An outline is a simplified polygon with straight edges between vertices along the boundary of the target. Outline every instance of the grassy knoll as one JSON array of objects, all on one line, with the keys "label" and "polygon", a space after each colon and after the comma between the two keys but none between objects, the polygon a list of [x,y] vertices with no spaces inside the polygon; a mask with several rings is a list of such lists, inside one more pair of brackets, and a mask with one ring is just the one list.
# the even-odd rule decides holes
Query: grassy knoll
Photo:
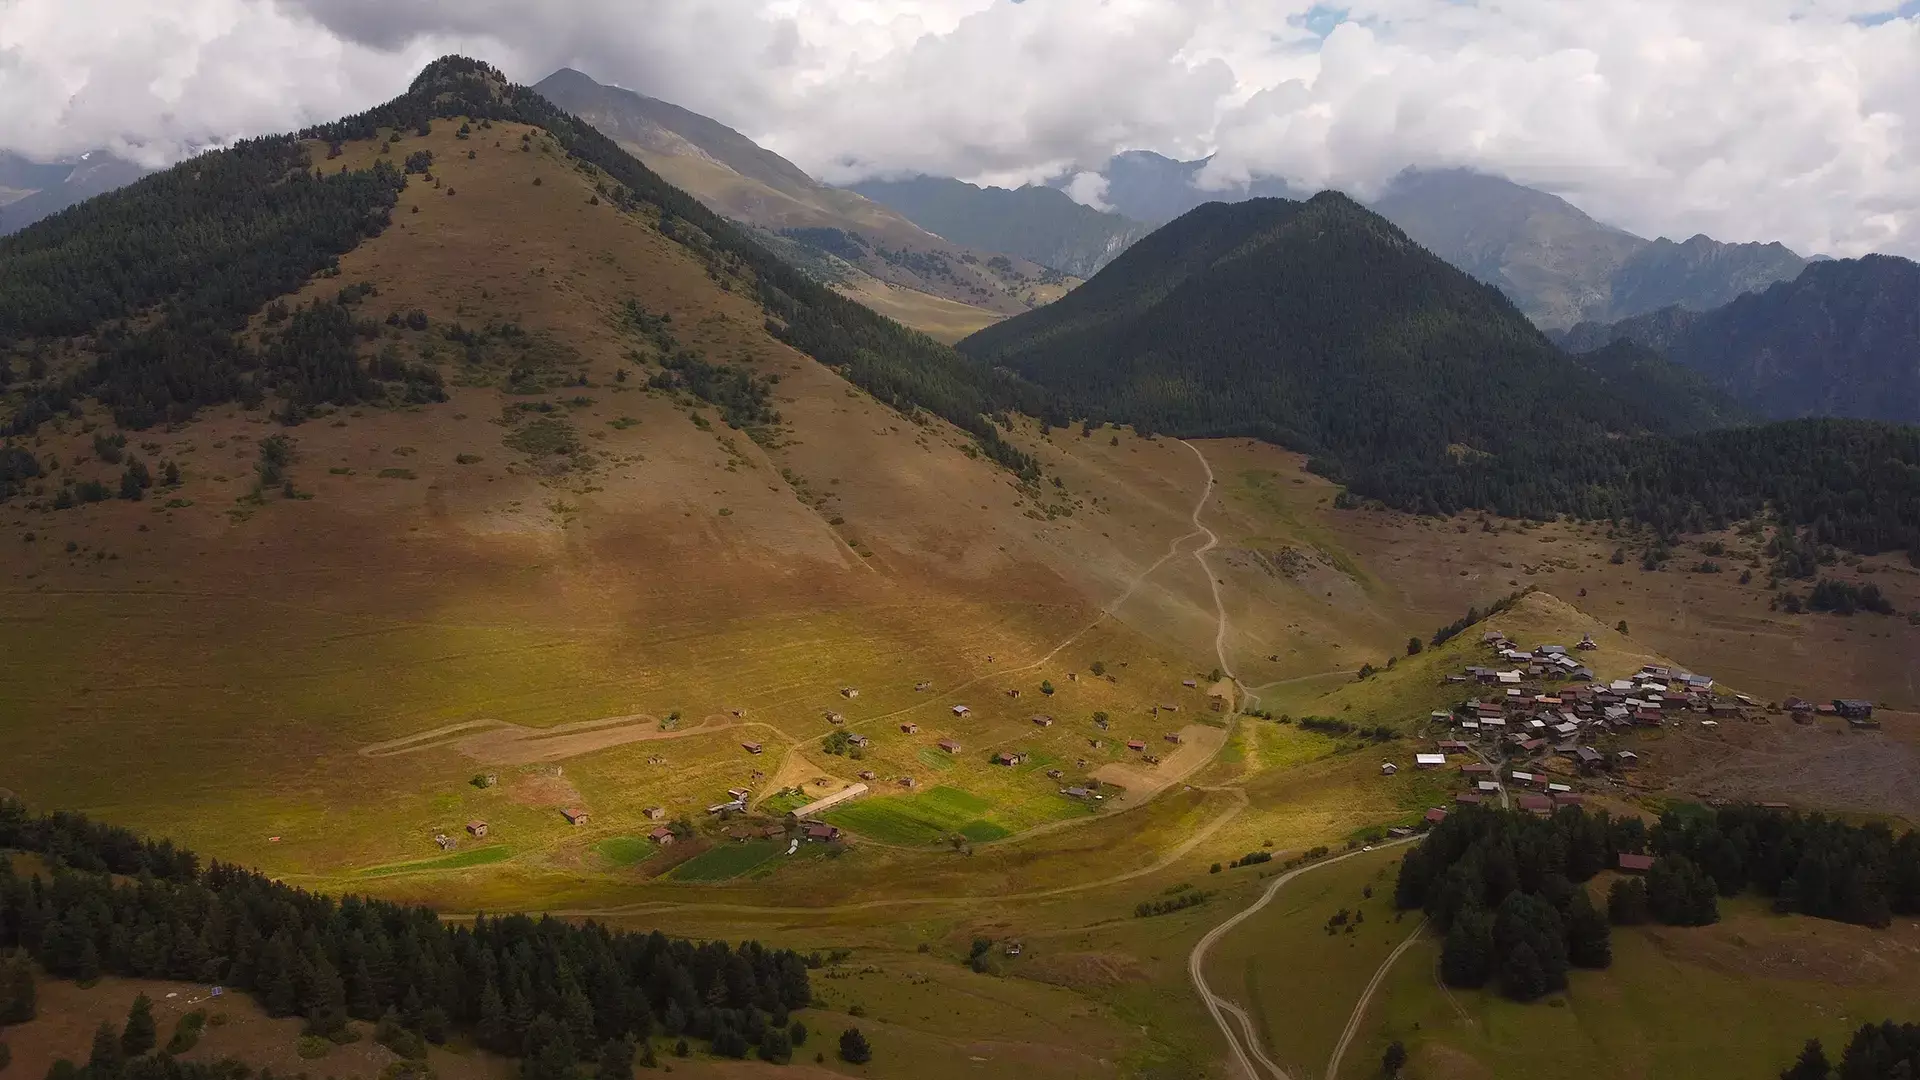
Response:
[{"label": "grassy knoll", "polygon": [[[1494,628],[1525,644],[1556,643],[1571,646],[1589,632],[1602,647],[1579,657],[1602,679],[1618,678],[1649,662],[1670,662],[1555,596],[1537,593],[1521,598],[1512,608],[1466,630],[1437,648],[1431,646],[1414,656],[1397,655],[1392,665],[1363,680],[1348,678],[1330,689],[1310,682],[1275,687],[1262,694],[1261,707],[1277,713],[1334,716],[1358,725],[1385,723],[1406,730],[1433,710],[1447,708],[1480,690],[1477,686],[1445,683],[1445,676],[1461,672],[1468,666],[1499,663],[1481,642],[1482,633]],[[1425,643],[1432,629],[1418,635]],[[1376,666],[1384,665],[1384,658],[1372,658]]]},{"label": "grassy knoll", "polygon": [[1648,1077],[1716,1080],[1775,1075],[1793,1060],[1805,1038],[1818,1037],[1833,1051],[1863,1022],[1920,1020],[1920,970],[1909,960],[1920,943],[1920,927],[1908,922],[1881,931],[1768,912],[1760,902],[1722,902],[1723,921],[1716,926],[1693,929],[1651,927],[1614,930],[1614,966],[1602,972],[1574,971],[1569,991],[1546,1002],[1520,1006],[1489,992],[1441,991],[1433,977],[1439,945],[1426,941],[1405,954],[1383,987],[1341,1071],[1345,1078],[1375,1077],[1386,1042],[1398,1038],[1412,1053],[1410,1075],[1525,1076],[1564,1072],[1575,1062],[1580,1075],[1601,1080]]},{"label": "grassy knoll", "polygon": [[733,879],[749,872],[783,853],[787,845],[781,842],[756,840],[720,844],[681,864],[669,875],[673,880],[691,882],[719,882]]},{"label": "grassy knoll", "polygon": [[[1292,1075],[1317,1076],[1322,1071],[1355,1000],[1379,963],[1414,929],[1419,914],[1397,921],[1390,903],[1399,850],[1385,850],[1306,874],[1285,886],[1274,902],[1222,939],[1208,957],[1208,979],[1217,991],[1241,1004],[1255,1018],[1270,1056]],[[1276,870],[1276,864],[1258,864],[1251,868],[1224,871],[1223,877]],[[1329,920],[1347,911],[1347,918],[1329,933]]]}]

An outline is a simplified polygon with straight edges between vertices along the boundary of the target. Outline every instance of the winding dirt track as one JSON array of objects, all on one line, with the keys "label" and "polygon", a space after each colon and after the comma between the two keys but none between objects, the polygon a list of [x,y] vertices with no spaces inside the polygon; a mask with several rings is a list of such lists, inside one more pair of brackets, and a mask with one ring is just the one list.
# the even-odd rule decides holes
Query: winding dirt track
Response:
[{"label": "winding dirt track", "polygon": [[[1274,1080],[1291,1080],[1290,1076],[1267,1056],[1261,1046],[1250,1017],[1239,1005],[1213,992],[1207,982],[1203,971],[1206,954],[1223,936],[1267,906],[1284,886],[1301,875],[1361,855],[1365,851],[1355,851],[1296,868],[1275,878],[1255,902],[1216,926],[1198,941],[1188,957],[1189,977],[1246,1075],[1253,1080],[1270,1077]],[[1384,964],[1349,1018],[1348,1033],[1336,1055],[1336,1059],[1357,1026],[1367,1000],[1387,969]],[[1409,838],[1376,845],[1376,849],[1409,842]],[[1407,947],[1404,943],[1389,959],[1387,965]],[[1254,1067],[1255,1060],[1264,1068],[1264,1073]],[[1240,1026],[1238,1033],[1229,1016]]]},{"label": "winding dirt track", "polygon": [[1356,1003],[1341,1037],[1332,1054],[1324,1076],[1328,1080],[1337,1080],[1338,1071],[1347,1050],[1357,1034],[1366,1009],[1389,970],[1400,957],[1417,942],[1428,921],[1423,917],[1408,937],[1388,955],[1375,972]]},{"label": "winding dirt track", "polygon": [[1211,465],[1199,448],[1184,439],[1179,441],[1193,452],[1204,469],[1206,479],[1203,491],[1190,516],[1195,531],[1187,536],[1205,535],[1205,542],[1192,553],[1206,577],[1215,607],[1217,620],[1214,644],[1219,668],[1233,682],[1244,708],[1257,704],[1257,697],[1252,695],[1234,672],[1227,654],[1226,641],[1228,622],[1219,579],[1215,577],[1205,555],[1219,544],[1217,535],[1201,521],[1201,513],[1212,496],[1216,481]]}]

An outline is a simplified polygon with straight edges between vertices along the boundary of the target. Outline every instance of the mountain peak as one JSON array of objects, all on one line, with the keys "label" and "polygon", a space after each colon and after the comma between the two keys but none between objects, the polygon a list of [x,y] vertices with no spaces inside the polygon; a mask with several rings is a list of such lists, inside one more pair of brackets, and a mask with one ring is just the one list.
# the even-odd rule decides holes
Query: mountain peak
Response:
[{"label": "mountain peak", "polygon": [[432,95],[439,96],[451,94],[468,97],[478,93],[489,99],[497,100],[505,96],[511,84],[500,70],[482,61],[455,54],[447,54],[427,64],[409,86],[409,95]]}]

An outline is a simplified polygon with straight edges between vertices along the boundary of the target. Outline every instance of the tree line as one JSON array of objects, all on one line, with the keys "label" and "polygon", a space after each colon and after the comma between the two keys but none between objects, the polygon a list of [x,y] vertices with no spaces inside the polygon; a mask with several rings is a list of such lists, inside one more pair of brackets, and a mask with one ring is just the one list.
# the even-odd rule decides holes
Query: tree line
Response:
[{"label": "tree line", "polygon": [[1566,986],[1570,967],[1605,968],[1612,962],[1610,925],[1581,885],[1611,864],[1610,853],[1645,842],[1637,819],[1610,820],[1605,814],[1590,816],[1570,807],[1547,819],[1491,807],[1465,806],[1448,815],[1403,859],[1396,883],[1395,904],[1400,910],[1423,909],[1444,939],[1440,975],[1449,986],[1480,987],[1492,983],[1514,1000],[1530,1001]]},{"label": "tree line", "polygon": [[[1403,859],[1396,886],[1396,906],[1423,909],[1444,938],[1440,973],[1448,985],[1476,987],[1494,982],[1509,996],[1526,1001],[1565,986],[1568,967],[1606,967],[1612,954],[1608,927],[1653,921],[1680,926],[1708,925],[1719,919],[1718,900],[1752,889],[1772,898],[1776,909],[1882,928],[1895,916],[1920,913],[1920,832],[1896,836],[1883,824],[1853,825],[1819,816],[1748,805],[1665,815],[1649,830],[1639,818],[1618,818],[1565,806],[1548,818],[1483,806],[1464,806],[1449,814]],[[1624,877],[1612,883],[1603,915],[1581,883],[1616,865],[1621,854],[1652,855],[1646,877]]]},{"label": "tree line", "polygon": [[574,1060],[592,1060],[606,1044],[655,1035],[708,1041],[716,1053],[738,1057],[789,1025],[788,1013],[811,1002],[807,957],[748,941],[733,946],[518,915],[476,918],[469,926],[444,923],[431,910],[353,896],[337,899],[280,884],[249,870],[215,862],[202,867],[193,853],[67,814],[34,816],[15,802],[0,803],[0,847],[43,853],[55,867],[51,877],[19,875],[0,859],[0,952],[22,949],[53,976],[89,980],[106,974],[215,983],[250,991],[270,1015],[305,1017],[309,1034],[339,1034],[350,1020],[375,1021],[384,1017],[434,1043],[460,1031],[493,1052],[567,1067],[534,1080],[569,1076]]},{"label": "tree line", "polygon": [[1824,816],[1751,806],[1732,806],[1699,813],[1665,813],[1652,834],[1651,849],[1662,860],[1694,865],[1721,896],[1730,897],[1751,890],[1771,899],[1776,910],[1877,927],[1887,926],[1894,915],[1920,914],[1920,833],[1909,831],[1896,836],[1884,823],[1851,824]]},{"label": "tree line", "polygon": [[1818,1038],[1809,1040],[1794,1063],[1780,1074],[1780,1080],[1907,1080],[1920,1075],[1920,1024],[1910,1023],[1897,1024],[1890,1020],[1877,1024],[1864,1024],[1851,1035],[1837,1066],[1830,1061]]}]

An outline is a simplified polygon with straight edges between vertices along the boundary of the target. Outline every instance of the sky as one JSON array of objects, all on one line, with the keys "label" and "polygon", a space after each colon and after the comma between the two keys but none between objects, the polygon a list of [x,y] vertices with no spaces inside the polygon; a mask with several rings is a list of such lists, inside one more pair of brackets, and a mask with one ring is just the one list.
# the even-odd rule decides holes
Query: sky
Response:
[{"label": "sky", "polygon": [[[1149,149],[1184,159],[1215,154],[1201,182],[1222,187],[1261,174],[1368,197],[1404,167],[1472,167],[1559,193],[1596,217],[1641,234],[1784,242],[1801,252],[1851,256],[1875,250],[1920,257],[1920,0],[1097,0],[103,0],[0,0],[0,148],[43,158],[103,147],[157,165],[234,138],[280,131],[359,110],[397,94],[429,59],[452,50],[479,57],[530,83],[563,65],[716,117],[830,182],[923,172],[1012,185],[1099,163],[1120,149]],[[1084,177],[1070,189],[1083,201],[1098,202],[1098,178]]]}]

